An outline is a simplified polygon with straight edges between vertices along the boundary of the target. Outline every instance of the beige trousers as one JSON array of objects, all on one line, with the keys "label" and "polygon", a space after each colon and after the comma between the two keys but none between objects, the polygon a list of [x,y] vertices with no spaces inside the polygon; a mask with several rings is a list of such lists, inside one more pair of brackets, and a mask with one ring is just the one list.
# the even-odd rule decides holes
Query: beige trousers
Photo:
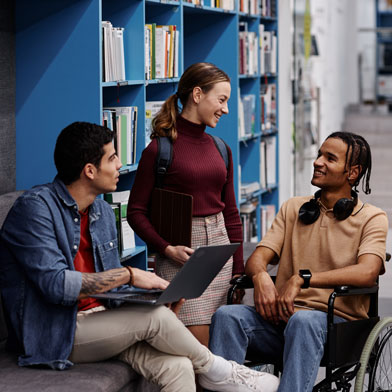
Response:
[{"label": "beige trousers", "polygon": [[208,349],[199,343],[173,312],[164,306],[125,305],[119,308],[84,314],[79,312],[78,316],[73,349],[69,359],[74,363],[93,362],[103,360],[117,356],[120,360],[129,364],[148,380],[159,385],[162,391],[168,392],[187,391],[195,391],[195,373],[203,373],[209,370],[212,360],[212,355]]}]

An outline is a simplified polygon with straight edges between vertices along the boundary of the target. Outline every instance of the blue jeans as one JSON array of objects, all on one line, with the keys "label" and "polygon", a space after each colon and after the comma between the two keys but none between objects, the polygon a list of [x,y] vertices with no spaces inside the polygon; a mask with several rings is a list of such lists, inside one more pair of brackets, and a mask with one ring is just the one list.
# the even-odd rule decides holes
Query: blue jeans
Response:
[{"label": "blue jeans", "polygon": [[[276,326],[265,320],[257,313],[254,307],[243,305],[226,305],[219,308],[213,317],[210,329],[210,350],[215,354],[240,363],[244,363],[247,350],[278,359],[283,355],[284,370],[282,374],[278,392],[305,392],[312,391],[317,375],[321,359],[323,355],[327,332],[327,314],[320,311],[299,311],[291,316],[286,326]],[[343,318],[335,317],[335,322],[344,322]]]}]

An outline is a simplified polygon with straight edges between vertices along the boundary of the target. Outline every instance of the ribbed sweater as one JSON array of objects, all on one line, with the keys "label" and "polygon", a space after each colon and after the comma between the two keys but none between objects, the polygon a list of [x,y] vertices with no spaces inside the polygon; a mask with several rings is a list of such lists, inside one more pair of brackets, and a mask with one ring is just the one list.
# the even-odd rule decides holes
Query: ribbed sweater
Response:
[{"label": "ribbed sweater", "polygon": [[[222,212],[225,220],[225,224],[230,242],[242,242],[242,227],[236,203],[233,182],[233,166],[231,150],[229,148],[229,169],[227,170],[224,162],[212,138],[205,131],[206,126],[192,123],[179,116],[176,125],[178,136],[173,145],[172,162],[164,178],[164,188],[178,192],[189,194],[193,196],[193,216],[202,217],[216,214]],[[157,151],[157,142],[154,138],[142,153],[128,205],[128,221],[138,236],[160,253],[170,244],[158,235],[148,218],[148,208],[155,181],[155,166]],[[244,273],[243,252],[241,245],[234,255],[233,274]]]}]

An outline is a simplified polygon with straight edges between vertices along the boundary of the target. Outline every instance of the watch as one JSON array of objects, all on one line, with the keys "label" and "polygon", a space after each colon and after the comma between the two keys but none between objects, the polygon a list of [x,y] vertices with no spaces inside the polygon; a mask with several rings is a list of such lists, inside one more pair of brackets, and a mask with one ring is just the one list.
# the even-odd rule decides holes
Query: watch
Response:
[{"label": "watch", "polygon": [[303,278],[304,282],[301,288],[305,288],[303,289],[309,288],[310,284],[310,280],[312,276],[312,274],[310,270],[308,269],[302,269],[300,270],[299,271],[299,276]]}]

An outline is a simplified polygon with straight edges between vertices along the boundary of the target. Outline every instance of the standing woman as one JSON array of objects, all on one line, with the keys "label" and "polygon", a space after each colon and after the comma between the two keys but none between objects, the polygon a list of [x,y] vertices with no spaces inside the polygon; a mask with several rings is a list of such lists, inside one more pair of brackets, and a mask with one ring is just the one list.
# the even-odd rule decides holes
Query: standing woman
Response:
[{"label": "standing woman", "polygon": [[[196,63],[187,68],[178,83],[178,91],[167,99],[153,121],[152,126],[151,142],[142,153],[128,205],[128,220],[135,232],[150,246],[160,253],[156,261],[156,274],[170,281],[195,250],[185,246],[173,246],[157,234],[148,217],[150,201],[155,182],[155,165],[157,153],[157,137],[166,136],[171,140],[173,147],[172,163],[164,177],[163,188],[193,196],[192,247],[242,242],[242,227],[236,203],[233,182],[233,165],[231,151],[228,147],[229,165],[228,170],[211,136],[205,132],[207,126],[215,128],[221,116],[228,113],[228,102],[231,92],[230,79],[224,71],[209,63]],[[209,336],[209,327],[212,315],[218,307],[226,303],[227,293],[232,276],[242,274],[244,270],[242,245],[225,265],[201,297],[186,301],[178,316],[199,341],[207,347]],[[178,99],[183,107],[179,113]]]}]

